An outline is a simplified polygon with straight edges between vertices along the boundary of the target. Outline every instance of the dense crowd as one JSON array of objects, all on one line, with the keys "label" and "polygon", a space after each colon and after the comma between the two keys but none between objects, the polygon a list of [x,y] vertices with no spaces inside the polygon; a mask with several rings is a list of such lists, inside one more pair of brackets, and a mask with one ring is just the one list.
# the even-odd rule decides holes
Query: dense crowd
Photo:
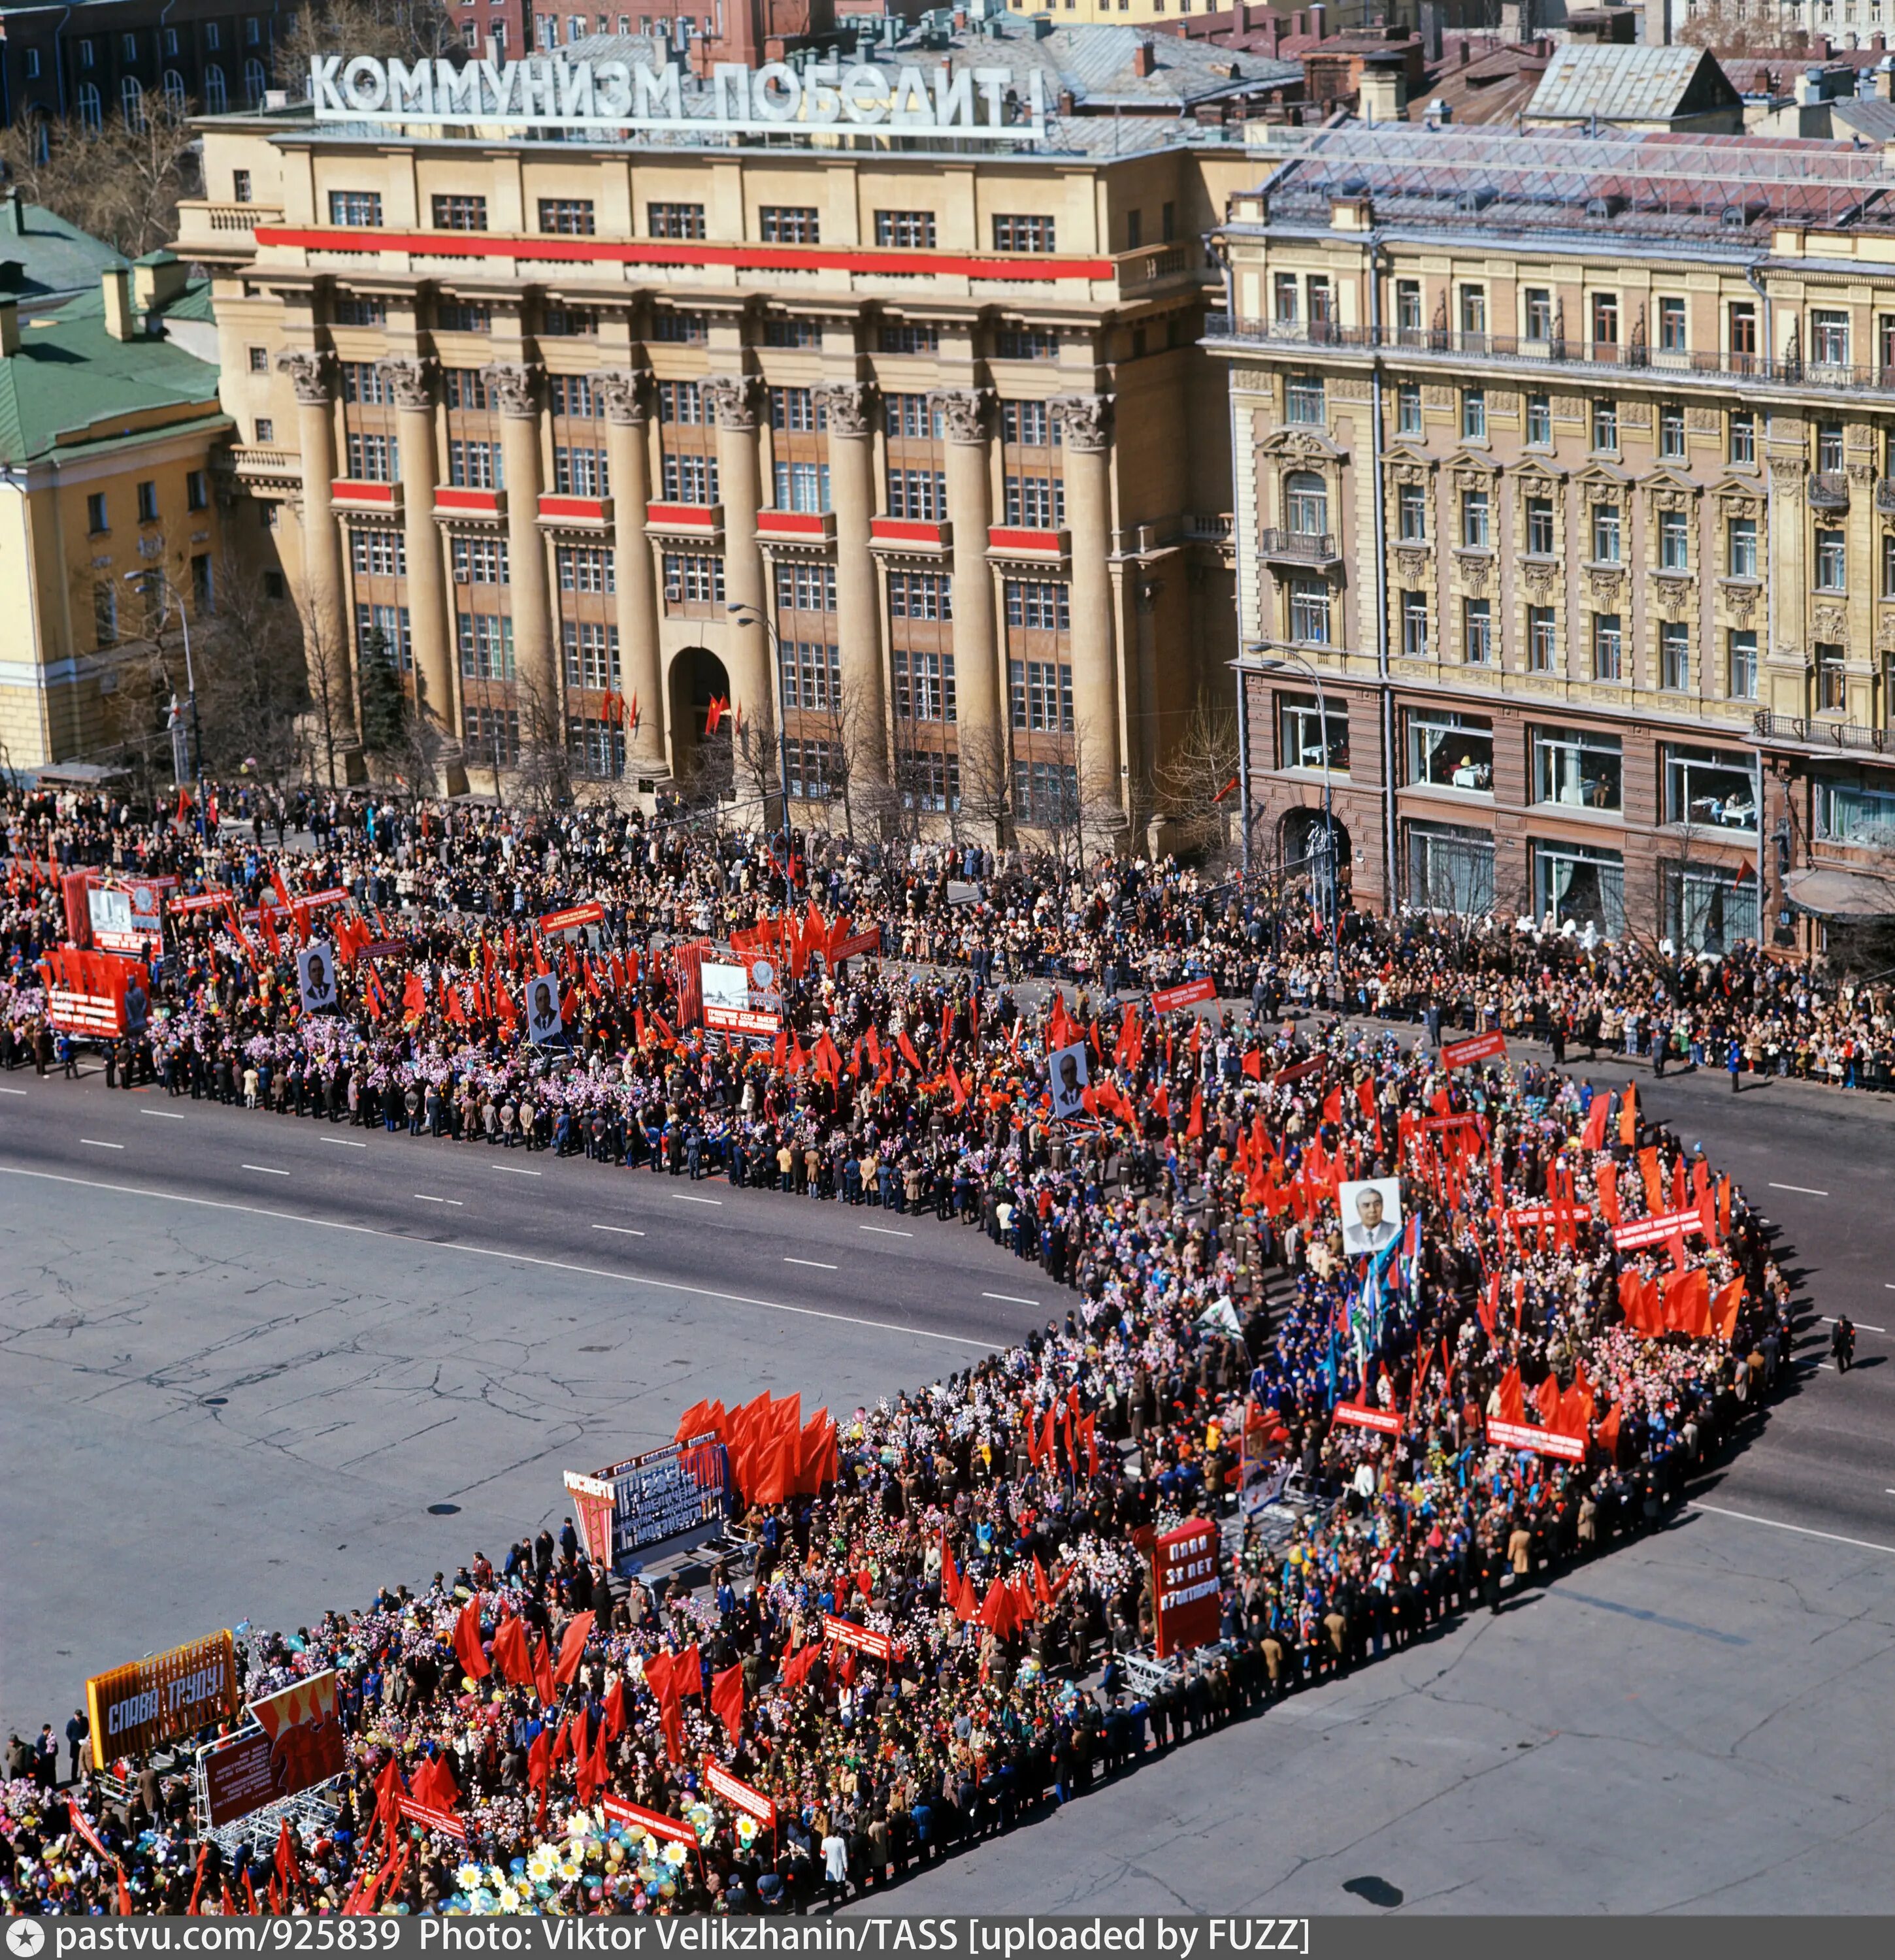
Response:
[{"label": "dense crowd", "polygon": [[[228,889],[231,907],[190,915],[156,966],[145,1032],[111,1052],[113,1077],[304,1118],[407,1129],[436,1147],[557,1149],[619,1166],[916,1211],[984,1231],[1073,1290],[1069,1312],[970,1370],[836,1418],[818,1490],[788,1496],[747,1475],[737,1528],[750,1548],[697,1584],[610,1582],[569,1528],[245,1647],[250,1694],[338,1669],[350,1765],[326,1818],[225,1850],[196,1838],[186,1783],[148,1763],[97,1763],[73,1792],[103,1853],[78,1830],[46,1747],[15,1741],[0,1796],[0,1896],[27,1911],[320,1910],[632,1911],[796,1910],[891,1878],[1470,1611],[1656,1519],[1697,1464],[1752,1420],[1790,1348],[1789,1289],[1744,1197],[1635,1106],[1531,1062],[1448,1069],[1425,1034],[1351,1031],[1342,1010],[1420,1019],[1444,1007],[1499,1027],[1569,1014],[1568,1040],[1683,1026],[1706,1055],[1772,1025],[1880,1027],[1881,1002],[1787,991],[1772,966],[1660,963],[1513,928],[1451,942],[1420,922],[1351,921],[1340,947],[1189,868],[1107,859],[1073,883],[973,845],[887,857],[595,811],[525,821],[489,811],[317,808],[313,854],[282,855],[258,812],[202,839],[106,807],[37,798],[11,805],[4,1064],[46,1060],[37,958],[62,935],[58,870],[89,864]],[[1229,1524],[1217,1640],[1162,1682],[1134,1662],[1155,1631],[1151,1540],[1198,1515]],[[693,1026],[681,943],[736,937],[779,957],[782,1032],[749,1045]],[[292,956],[304,933],[392,949],[343,959],[336,1013],[300,1011]],[[561,1039],[525,1042],[522,989],[543,976],[564,1000]],[[1225,998],[1199,1016],[1122,997],[1202,974]],[[1342,1211],[1342,1185],[1393,1179],[1400,1229]],[[1084,1046],[1082,1113],[1056,1122],[1050,1058]],[[710,1787],[710,1758],[776,1802],[769,1830]],[[1617,1250],[1610,1227],[1661,1213],[1691,1217],[1640,1252]],[[1245,1452],[1276,1462],[1282,1501],[1240,1507]],[[604,915],[580,939],[536,934],[537,916],[588,899]],[[403,1819],[404,1793],[454,1815],[465,1841]],[[811,956],[877,927],[884,958]],[[626,1820],[626,1802],[681,1822],[688,1844]],[[851,1619],[887,1656],[823,1635],[828,1616]]]}]

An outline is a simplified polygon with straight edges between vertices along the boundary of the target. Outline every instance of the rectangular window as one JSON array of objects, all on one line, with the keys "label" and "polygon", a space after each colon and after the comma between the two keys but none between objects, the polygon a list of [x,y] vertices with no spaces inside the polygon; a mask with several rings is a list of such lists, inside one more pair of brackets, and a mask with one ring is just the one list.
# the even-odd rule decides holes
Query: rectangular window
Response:
[{"label": "rectangular window", "polygon": [[457,614],[457,639],[463,677],[480,679],[511,680],[515,677],[511,618],[483,613]]},{"label": "rectangular window", "polygon": [[1051,661],[1014,660],[1008,663],[1012,727],[1030,733],[1071,732],[1074,727],[1071,666]]},{"label": "rectangular window", "polygon": [[1756,520],[1750,518],[1732,518],[1727,524],[1727,553],[1728,576],[1734,578],[1753,579],[1758,576],[1758,536]]},{"label": "rectangular window", "polygon": [[339,295],[334,300],[334,324],[352,327],[381,327],[386,325],[386,302],[380,298]]},{"label": "rectangular window", "polygon": [[1330,640],[1330,593],[1326,583],[1314,579],[1298,577],[1291,581],[1289,604],[1289,632],[1291,640],[1301,644],[1327,645]]},{"label": "rectangular window", "polygon": [[[254,427],[254,439],[258,444],[266,445],[274,442],[273,418],[260,416],[256,418]],[[265,509],[275,509],[275,505],[265,505]]]},{"label": "rectangular window", "polygon": [[807,433],[826,428],[826,415],[809,387],[772,388],[770,392],[772,427],[788,431]]},{"label": "rectangular window", "polygon": [[1396,324],[1399,336],[1419,335],[1423,327],[1423,303],[1421,283],[1417,280],[1402,278],[1396,282]]},{"label": "rectangular window", "polygon": [[[705,208],[702,204],[665,202],[647,203],[648,235],[653,239],[698,241],[705,239]],[[588,221],[583,228],[588,233],[593,229],[590,221],[591,204],[585,205]]]},{"label": "rectangular window", "polygon": [[1470,441],[1486,441],[1487,431],[1486,411],[1484,389],[1464,389],[1461,394],[1461,433],[1463,439]]},{"label": "rectangular window", "polygon": [[481,370],[448,368],[441,370],[445,403],[450,410],[485,412],[490,407],[487,384]]},{"label": "rectangular window", "polygon": [[1550,398],[1544,395],[1529,394],[1527,399],[1526,441],[1530,446],[1549,447],[1553,442]]},{"label": "rectangular window", "polygon": [[1613,452],[1617,450],[1619,441],[1616,403],[1610,400],[1594,400],[1591,410],[1591,449],[1596,452]]},{"label": "rectangular window", "polygon": [[1592,678],[1597,682],[1616,682],[1623,678],[1622,618],[1618,613],[1600,613],[1592,615]]},{"label": "rectangular window", "polygon": [[803,513],[820,513],[830,510],[830,473],[827,466],[811,463],[777,463],[773,471],[774,508]]},{"label": "rectangular window", "polygon": [[1001,423],[1003,442],[1037,447],[1060,447],[1062,441],[1062,423],[1046,402],[1037,401],[1007,401],[1001,405]]},{"label": "rectangular window", "polygon": [[832,565],[797,562],[776,566],[776,600],[779,610],[834,613],[837,606],[836,568]]},{"label": "rectangular window", "polygon": [[562,590],[595,594],[611,594],[616,590],[613,552],[607,548],[560,546],[556,549],[556,557],[558,582]]},{"label": "rectangular window", "polygon": [[553,412],[556,415],[578,420],[596,420],[603,418],[604,409],[604,396],[589,376],[553,375],[549,378],[549,390]]},{"label": "rectangular window", "polygon": [[1071,823],[1080,812],[1076,765],[1021,761],[1014,766],[1014,807],[1018,819],[1031,826],[1052,826]]},{"label": "rectangular window", "polygon": [[1005,582],[1004,594],[1006,622],[1008,626],[1025,630],[1064,632],[1069,630],[1069,588],[1065,583],[1010,580]]},{"label": "rectangular window", "polygon": [[349,534],[352,568],[358,578],[374,576],[397,578],[406,576],[405,540],[400,531],[380,529],[355,529]]},{"label": "rectangular window", "polygon": [[409,608],[397,605],[359,603],[355,606],[358,656],[365,660],[392,657],[401,671],[412,671],[413,661]]},{"label": "rectangular window", "polygon": [[1753,465],[1756,461],[1756,418],[1753,412],[1733,412],[1728,417],[1728,460],[1734,464]]},{"label": "rectangular window", "polygon": [[660,424],[695,426],[704,425],[701,384],[696,381],[661,380],[656,385]]},{"label": "rectangular window", "polygon": [[266,348],[253,345],[247,349],[248,370],[253,374],[267,375],[269,371],[269,352]]},{"label": "rectangular window", "polygon": [[1285,415],[1286,423],[1320,425],[1326,422],[1324,385],[1320,377],[1293,376],[1286,378]]},{"label": "rectangular window", "polygon": [[1470,599],[1463,601],[1463,641],[1464,660],[1467,664],[1486,666],[1492,664],[1493,655],[1491,602],[1485,598]]},{"label": "rectangular window", "polygon": [[1534,801],[1588,810],[1616,811],[1622,809],[1622,746],[1619,737],[1588,730],[1548,727],[1534,729],[1532,737]]},{"label": "rectangular window", "polygon": [[1688,352],[1686,301],[1680,297],[1665,297],[1658,301],[1658,323],[1659,346],[1661,352],[1677,354]]},{"label": "rectangular window", "polygon": [[606,452],[594,447],[558,445],[554,448],[554,485],[556,494],[589,498],[602,498],[610,495]]},{"label": "rectangular window", "polygon": [[945,475],[941,471],[897,469],[888,472],[888,514],[899,518],[933,523],[944,522],[946,517]]},{"label": "rectangular window", "polygon": [[1846,589],[1846,549],[1845,533],[1836,530],[1820,529],[1814,533],[1815,556],[1814,583],[1816,590],[1828,592],[1842,592]]},{"label": "rectangular window", "polygon": [[593,235],[595,231],[594,207],[592,200],[556,198],[541,198],[537,203],[538,228],[540,233],[562,235]]},{"label": "rectangular window", "polygon": [[818,208],[813,207],[764,206],[760,209],[760,232],[764,243],[813,246],[820,243],[820,221]]},{"label": "rectangular window", "polygon": [[1740,752],[1667,746],[1664,750],[1665,822],[1699,829],[1754,832],[1756,825],[1756,781],[1749,756]]},{"label": "rectangular window", "polygon": [[399,481],[399,450],[397,439],[381,434],[350,433],[347,439],[348,476],[352,481],[387,482]]},{"label": "rectangular window", "polygon": [[897,719],[952,722],[957,719],[953,655],[897,648],[893,654],[896,690],[896,714]]},{"label": "rectangular window", "polygon": [[495,443],[454,438],[448,442],[449,484],[454,487],[494,491],[504,487],[502,445]]},{"label": "rectangular window", "polygon": [[1591,514],[1591,558],[1598,564],[1618,564],[1622,559],[1622,533],[1621,512],[1617,506],[1601,504],[1594,506]]},{"label": "rectangular window", "polygon": [[118,635],[117,592],[110,578],[95,581],[93,594],[96,646],[102,650],[116,645]]},{"label": "rectangular window", "polygon": [[[509,582],[508,545],[505,539],[486,536],[454,537],[452,546],[452,558],[456,582],[503,586]],[[390,533],[400,546],[400,533]]]},{"label": "rectangular window", "polygon": [[890,616],[927,621],[948,621],[952,619],[952,576],[945,573],[890,571],[887,581]]},{"label": "rectangular window", "polygon": [[1490,834],[1456,826],[1409,822],[1406,827],[1409,847],[1409,903],[1415,906],[1460,916],[1478,917],[1492,911],[1494,905],[1494,842]]},{"label": "rectangular window", "polygon": [[699,456],[666,454],[662,460],[662,501],[709,506],[718,502],[716,459]]},{"label": "rectangular window", "polygon": [[1347,708],[1325,702],[1320,716],[1314,697],[1284,697],[1280,702],[1281,767],[1323,771],[1326,758],[1330,774],[1347,775],[1350,759]]},{"label": "rectangular window", "polygon": [[995,353],[998,360],[1023,361],[1056,361],[1059,355],[1058,334],[1049,329],[1024,327],[1002,327],[996,332]]},{"label": "rectangular window", "polygon": [[1405,590],[1400,595],[1401,651],[1406,657],[1425,660],[1429,656],[1428,597],[1423,592]]},{"label": "rectangular window", "polygon": [[936,243],[936,219],[932,212],[906,210],[877,210],[873,215],[876,246],[885,248],[933,250]]},{"label": "rectangular window", "polygon": [[722,605],[725,601],[722,559],[697,555],[666,554],[663,561],[667,603]]},{"label": "rectangular window", "polygon": [[709,329],[707,316],[699,313],[666,309],[655,313],[653,319],[654,337],[661,342],[685,344],[703,344],[708,340]]},{"label": "rectangular window", "polygon": [[835,785],[839,779],[836,766],[839,752],[836,746],[822,740],[789,740],[786,745],[789,773],[788,795],[801,800],[826,800],[835,794]]},{"label": "rectangular window", "polygon": [[1485,550],[1491,547],[1490,507],[1489,492],[1470,490],[1462,492],[1460,542],[1463,549]]},{"label": "rectangular window", "polygon": [[1411,542],[1425,542],[1427,498],[1424,485],[1403,484],[1399,486],[1397,500],[1397,534],[1399,541]]},{"label": "rectangular window", "polygon": [[1530,556],[1551,556],[1555,550],[1554,512],[1551,499],[1536,498],[1528,499],[1526,506],[1526,552]]},{"label": "rectangular window", "polygon": [[1622,854],[1565,845],[1535,844],[1532,846],[1535,916],[1551,915],[1557,924],[1590,928],[1610,939],[1621,937],[1624,933],[1623,868]]},{"label": "rectangular window", "polygon": [[617,627],[602,622],[568,620],[562,623],[565,678],[568,686],[597,691],[616,688],[620,676]]},{"label": "rectangular window", "polygon": [[1818,777],[1814,785],[1815,827],[1817,837],[1826,842],[1885,846],[1889,838],[1895,835],[1895,792],[1870,788],[1860,784],[1826,781]]},{"label": "rectangular window", "polygon": [[487,205],[484,196],[454,194],[435,194],[432,199],[434,227],[437,229],[462,232],[484,232],[488,230]]},{"label": "rectangular window", "polygon": [[1732,303],[1728,310],[1729,349],[1736,372],[1747,371],[1747,365],[1759,353],[1756,308],[1753,301]]},{"label": "rectangular window", "polygon": [[1463,339],[1484,341],[1487,329],[1486,295],[1483,287],[1463,284],[1459,289],[1459,330]]},{"label": "rectangular window", "polygon": [[154,480],[139,481],[135,488],[139,521],[142,524],[155,523],[158,519],[157,487]]},{"label": "rectangular window", "polygon": [[1397,384],[1397,434],[1405,436],[1420,436],[1423,431],[1422,396],[1419,384],[1404,383]]},{"label": "rectangular window", "polygon": [[332,190],[329,195],[330,218],[332,227],[377,228],[382,224],[382,202],[380,193],[373,192]]},{"label": "rectangular window", "polygon": [[937,751],[903,749],[897,753],[897,781],[904,807],[933,812],[958,810],[961,803],[958,756]]},{"label": "rectangular window", "polygon": [[1415,784],[1492,794],[1493,740],[1490,719],[1440,710],[1411,711],[1408,716],[1409,781]]},{"label": "rectangular window", "polygon": [[936,324],[884,322],[880,326],[877,342],[879,351],[884,354],[930,355],[938,353],[939,347],[939,329]]},{"label": "rectangular window", "polygon": [[1689,625],[1683,622],[1662,622],[1659,628],[1661,663],[1660,686],[1665,691],[1683,693],[1693,691]]},{"label": "rectangular window", "polygon": [[344,361],[339,364],[342,397],[345,402],[374,406],[387,406],[390,399],[387,379],[377,363]]},{"label": "rectangular window", "polygon": [[992,220],[993,245],[995,251],[1049,255],[1056,252],[1056,220],[1050,217],[1015,215],[995,215]]},{"label": "rectangular window", "polygon": [[1059,479],[1037,475],[1009,476],[1005,480],[1005,522],[1008,525],[1034,529],[1058,529],[1064,524],[1063,482]]},{"label": "rectangular window", "polygon": [[784,705],[786,708],[826,712],[840,703],[840,649],[833,643],[780,641]]},{"label": "rectangular window", "polygon": [[768,318],[764,322],[764,345],[778,348],[816,348],[820,346],[820,323],[813,320],[778,317]]},{"label": "rectangular window", "polygon": [[440,299],[435,306],[435,325],[438,331],[450,332],[484,333],[491,329],[491,310],[486,304]]},{"label": "rectangular window", "polygon": [[1295,325],[1300,317],[1299,304],[1300,284],[1295,274],[1279,272],[1273,277],[1274,318],[1278,325]]},{"label": "rectangular window", "polygon": [[1659,411],[1659,433],[1658,452],[1661,457],[1668,460],[1683,460],[1686,455],[1686,425],[1683,409],[1675,405],[1662,405]]},{"label": "rectangular window", "polygon": [[186,478],[187,509],[194,512],[208,510],[209,501],[208,473],[202,470],[188,471]]},{"label": "rectangular window", "polygon": [[1817,642],[1814,648],[1816,673],[1817,711],[1832,714],[1845,711],[1847,704],[1844,663],[1845,649],[1839,644]]},{"label": "rectangular window", "polygon": [[596,309],[548,304],[543,311],[540,330],[544,336],[595,336],[598,330],[598,314]]},{"label": "rectangular window", "polygon": [[1615,358],[1619,340],[1619,305],[1616,294],[1598,294],[1591,298],[1591,314],[1594,358]]},{"label": "rectangular window", "polygon": [[1839,475],[1844,470],[1844,439],[1842,425],[1832,423],[1818,424],[1816,434],[1817,469],[1820,474]]},{"label": "rectangular window", "polygon": [[1558,661],[1556,612],[1552,606],[1530,606],[1527,610],[1528,663],[1530,671],[1547,674],[1556,670]]},{"label": "rectangular window", "polygon": [[1664,511],[1659,514],[1659,562],[1661,568],[1669,571],[1689,571],[1690,563],[1688,516],[1681,511]]},{"label": "rectangular window", "polygon": [[1809,316],[1810,358],[1813,364],[1821,367],[1843,368],[1849,364],[1849,319],[1846,311],[1812,308]]},{"label": "rectangular window", "polygon": [[1550,289],[1530,287],[1525,289],[1524,311],[1526,338],[1531,341],[1547,342],[1553,338],[1554,312],[1553,298]]},{"label": "rectangular window", "polygon": [[1729,698],[1737,700],[1752,700],[1756,698],[1758,682],[1757,659],[1757,633],[1753,630],[1733,630],[1728,635],[1728,683]]},{"label": "rectangular window", "polygon": [[1884,535],[1881,542],[1881,596],[1884,598],[1895,597],[1895,533]]}]

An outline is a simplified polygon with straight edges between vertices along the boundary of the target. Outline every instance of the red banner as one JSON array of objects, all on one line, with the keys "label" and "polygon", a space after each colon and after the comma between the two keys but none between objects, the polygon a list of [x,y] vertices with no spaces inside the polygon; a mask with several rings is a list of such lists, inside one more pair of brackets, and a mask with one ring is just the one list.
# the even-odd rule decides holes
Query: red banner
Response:
[{"label": "red banner", "polygon": [[1505,1058],[1507,1051],[1504,1033],[1493,1030],[1456,1042],[1443,1044],[1440,1055],[1443,1065],[1451,1071],[1473,1062],[1493,1058]]},{"label": "red banner", "polygon": [[1221,1535],[1212,1521],[1199,1518],[1158,1538],[1153,1549],[1155,1612],[1155,1654],[1161,1659],[1217,1640],[1221,1631],[1221,1584],[1218,1567]]},{"label": "red banner", "polygon": [[466,1822],[451,1813],[404,1794],[399,1799],[400,1815],[428,1831],[438,1832],[465,1843],[468,1834]]},{"label": "red banner", "polygon": [[683,1822],[645,1809],[607,1792],[601,1798],[602,1808],[609,1818],[643,1830],[659,1841],[679,1843],[695,1851],[700,1847],[695,1830]]},{"label": "red banner", "polygon": [[1592,1214],[1589,1207],[1576,1204],[1559,1206],[1543,1204],[1508,1211],[1502,1215],[1503,1225],[1514,1231],[1557,1228],[1564,1219],[1577,1224],[1589,1223]]},{"label": "red banner", "polygon": [[1393,1412],[1348,1402],[1339,1403],[1332,1412],[1333,1422],[1393,1436],[1400,1434],[1403,1425],[1400,1416]]},{"label": "red banner", "polygon": [[1704,1232],[1704,1223],[1696,1208],[1664,1214],[1637,1220],[1615,1229],[1613,1234],[1615,1247],[1620,1251],[1634,1250],[1667,1242],[1674,1235]]},{"label": "red banner", "polygon": [[604,915],[603,905],[597,902],[588,902],[540,915],[537,922],[542,933],[555,933],[603,921]]},{"label": "red banner", "polygon": [[881,929],[876,927],[854,934],[826,950],[828,959],[832,965],[845,959],[863,954],[879,955],[881,942]]},{"label": "red banner", "polygon": [[866,1628],[846,1619],[831,1615],[824,1615],[824,1638],[859,1649],[885,1663],[892,1658],[893,1643],[890,1637]]},{"label": "red banner", "polygon": [[1585,1442],[1581,1438],[1527,1425],[1510,1424],[1489,1417],[1486,1426],[1489,1443],[1504,1449],[1527,1451],[1575,1462],[1583,1462],[1586,1452]]},{"label": "red banner", "polygon": [[765,1827],[775,1830],[777,1812],[772,1799],[738,1779],[708,1757],[705,1764],[705,1780],[712,1792],[736,1809],[745,1812]]},{"label": "red banner", "polygon": [[1209,976],[1203,976],[1171,988],[1153,991],[1149,997],[1149,1004],[1155,1014],[1164,1015],[1183,1007],[1215,1001],[1216,995],[1215,980]]},{"label": "red banner", "polygon": [[753,1036],[769,1037],[776,1034],[780,1024],[778,1015],[745,1009],[723,1007],[707,1003],[703,1008],[703,1025],[709,1030]]},{"label": "red banner", "polygon": [[1279,1086],[1302,1079],[1323,1069],[1326,1065],[1326,1057],[1317,1056],[1285,1068],[1279,1068],[1270,1078],[1272,1086]]}]

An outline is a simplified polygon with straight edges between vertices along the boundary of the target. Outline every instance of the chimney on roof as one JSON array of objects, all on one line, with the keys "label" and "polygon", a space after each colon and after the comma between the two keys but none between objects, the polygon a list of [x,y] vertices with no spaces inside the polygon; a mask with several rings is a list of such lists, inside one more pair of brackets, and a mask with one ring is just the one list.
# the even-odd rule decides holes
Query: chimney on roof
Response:
[{"label": "chimney on roof", "polygon": [[0,196],[0,234],[10,236],[25,236],[27,232],[26,207],[18,185],[9,185]]},{"label": "chimney on roof", "polygon": [[1877,65],[1874,72],[1874,91],[1876,99],[1886,101],[1895,99],[1895,59],[1885,55]]},{"label": "chimney on roof", "polygon": [[1309,33],[1320,41],[1326,34],[1326,8],[1322,0],[1317,0],[1317,3],[1308,8]]},{"label": "chimney on roof", "polygon": [[130,268],[123,266],[106,268],[101,278],[106,330],[111,337],[123,342],[139,338],[137,319],[132,302]]},{"label": "chimney on roof", "polygon": [[1149,39],[1142,39],[1135,45],[1132,59],[1132,74],[1138,78],[1147,78],[1154,74],[1157,64],[1154,46]]},{"label": "chimney on roof", "polygon": [[20,344],[18,301],[11,298],[0,298],[0,358],[10,356],[18,352]]},{"label": "chimney on roof", "polygon": [[1363,62],[1358,88],[1358,107],[1361,119],[1366,124],[1397,123],[1405,119],[1407,104],[1406,60],[1399,57],[1393,59],[1385,57],[1368,57]]}]

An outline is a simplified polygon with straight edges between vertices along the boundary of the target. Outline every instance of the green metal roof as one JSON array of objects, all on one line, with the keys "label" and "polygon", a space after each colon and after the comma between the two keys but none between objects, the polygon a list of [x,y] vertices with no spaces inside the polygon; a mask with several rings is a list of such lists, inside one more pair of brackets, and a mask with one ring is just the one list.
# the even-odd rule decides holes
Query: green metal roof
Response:
[{"label": "green metal roof", "polygon": [[0,361],[0,463],[18,467],[63,450],[90,449],[126,438],[149,440],[152,431],[134,431],[130,418],[166,409],[177,412],[164,418],[174,427],[218,415],[217,369],[156,336],[118,341],[106,330],[103,298],[96,284],[89,298],[75,300],[43,326],[21,319],[19,350]]},{"label": "green metal roof", "polygon": [[88,291],[97,292],[103,270],[126,262],[112,246],[79,230],[47,208],[25,202],[9,192],[0,192],[0,297],[15,297],[24,314],[30,310],[49,310]]}]

